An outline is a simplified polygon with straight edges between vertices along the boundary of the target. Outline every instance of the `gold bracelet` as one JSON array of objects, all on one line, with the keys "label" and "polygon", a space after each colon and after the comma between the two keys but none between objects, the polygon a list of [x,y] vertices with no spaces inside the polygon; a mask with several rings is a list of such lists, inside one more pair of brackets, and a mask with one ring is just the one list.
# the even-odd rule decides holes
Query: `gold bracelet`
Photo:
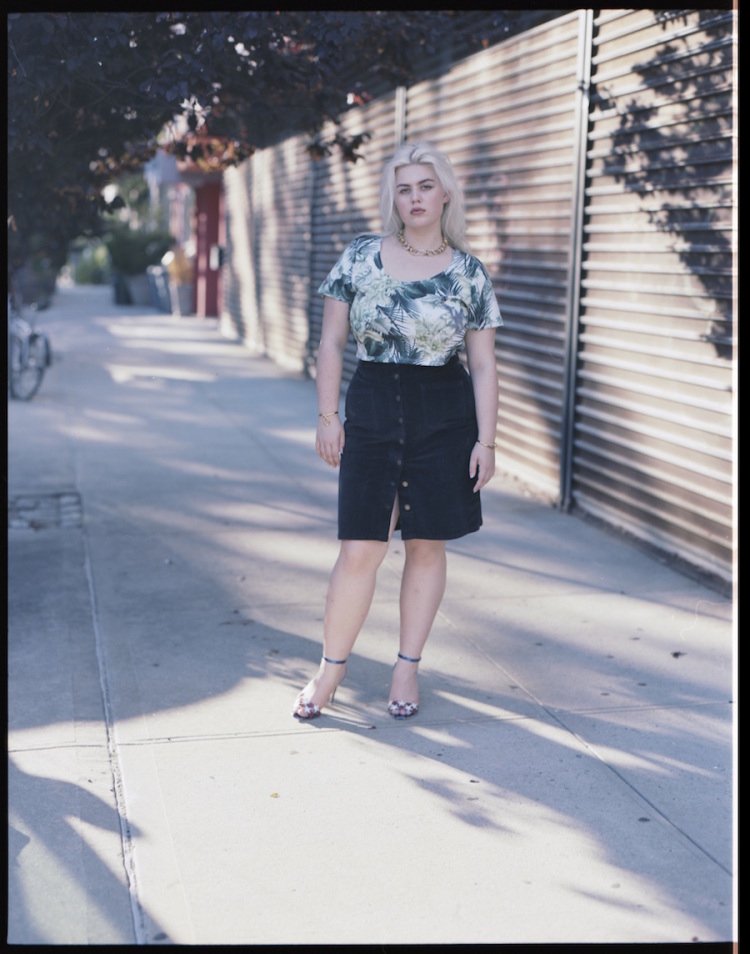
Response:
[{"label": "gold bracelet", "polygon": [[339,411],[335,410],[330,412],[324,413],[319,413],[319,418],[323,418],[324,424],[326,427],[330,427],[330,417],[334,415],[338,416],[338,412]]},{"label": "gold bracelet", "polygon": [[481,441],[482,440],[477,440],[476,443],[480,444],[480,445],[490,449],[492,449],[496,448],[496,443],[489,444]]}]

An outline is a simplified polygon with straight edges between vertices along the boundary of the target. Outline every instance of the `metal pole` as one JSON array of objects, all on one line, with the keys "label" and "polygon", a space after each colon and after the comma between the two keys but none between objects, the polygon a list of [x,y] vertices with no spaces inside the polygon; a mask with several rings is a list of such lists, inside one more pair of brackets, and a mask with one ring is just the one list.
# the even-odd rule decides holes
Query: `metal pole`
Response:
[{"label": "metal pole", "polygon": [[584,222],[587,145],[593,35],[593,10],[581,10],[578,15],[580,23],[575,114],[574,172],[568,283],[569,287],[563,383],[563,414],[560,453],[560,507],[566,511],[572,505],[572,477],[574,457],[575,413],[579,324],[581,270]]},{"label": "metal pole", "polygon": [[406,87],[400,86],[395,89],[394,104],[394,148],[396,149],[404,143],[405,139],[406,115]]}]

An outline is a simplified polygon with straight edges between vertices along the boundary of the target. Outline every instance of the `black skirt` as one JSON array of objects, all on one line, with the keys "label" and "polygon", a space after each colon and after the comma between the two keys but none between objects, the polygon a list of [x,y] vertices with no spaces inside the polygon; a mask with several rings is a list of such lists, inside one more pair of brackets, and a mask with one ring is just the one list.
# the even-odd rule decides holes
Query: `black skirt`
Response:
[{"label": "black skirt", "polygon": [[339,474],[339,539],[387,541],[394,501],[398,497],[400,515],[398,527],[403,539],[452,540],[479,529],[482,522],[480,496],[472,490],[477,480],[469,476],[470,456],[478,435],[473,389],[468,373],[456,356],[445,366],[433,367],[360,361],[350,383],[345,402],[345,442]]}]

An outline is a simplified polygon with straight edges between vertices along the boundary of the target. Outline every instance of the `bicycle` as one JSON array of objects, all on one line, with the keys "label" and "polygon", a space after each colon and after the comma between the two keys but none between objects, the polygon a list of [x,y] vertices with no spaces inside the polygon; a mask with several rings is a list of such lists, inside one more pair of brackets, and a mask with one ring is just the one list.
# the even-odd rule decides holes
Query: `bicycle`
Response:
[{"label": "bicycle", "polygon": [[47,367],[53,362],[50,343],[46,334],[35,329],[22,315],[19,309],[9,297],[8,306],[8,334],[9,390],[12,398],[28,401],[36,394],[40,387]]}]

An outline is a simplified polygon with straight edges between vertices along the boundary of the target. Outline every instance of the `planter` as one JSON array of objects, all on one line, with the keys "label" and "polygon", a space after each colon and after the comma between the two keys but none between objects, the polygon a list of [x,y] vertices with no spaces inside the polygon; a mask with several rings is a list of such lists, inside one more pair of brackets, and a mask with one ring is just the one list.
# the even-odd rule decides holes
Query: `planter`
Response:
[{"label": "planter", "polygon": [[131,300],[131,304],[138,306],[154,306],[152,287],[148,274],[144,273],[127,277],[126,281]]},{"label": "planter", "polygon": [[193,284],[178,284],[170,283],[170,294],[173,314],[184,316],[193,314],[192,301]]},{"label": "planter", "polygon": [[148,266],[158,266],[165,253],[173,243],[171,235],[154,231],[135,230],[118,226],[112,228],[106,239],[107,248],[115,277],[115,299],[118,304],[128,303],[138,306],[159,307],[157,291],[147,272]]},{"label": "planter", "polygon": [[162,312],[172,313],[171,295],[168,274],[166,268],[159,266],[150,266],[147,270],[151,285],[152,300]]},{"label": "planter", "polygon": [[131,304],[130,293],[126,279],[123,275],[116,274],[112,280],[112,284],[115,304],[120,305],[127,305]]}]

